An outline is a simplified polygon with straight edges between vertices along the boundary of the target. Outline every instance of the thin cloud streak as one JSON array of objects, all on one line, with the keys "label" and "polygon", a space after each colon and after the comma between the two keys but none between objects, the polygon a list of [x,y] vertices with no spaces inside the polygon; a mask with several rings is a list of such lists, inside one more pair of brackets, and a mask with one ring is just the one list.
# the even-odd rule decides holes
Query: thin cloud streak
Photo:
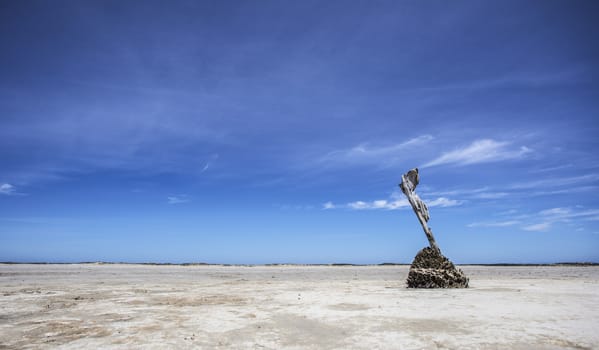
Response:
[{"label": "thin cloud streak", "polygon": [[445,197],[440,197],[428,202],[427,205],[429,207],[450,207],[462,205],[463,201],[450,199]]},{"label": "thin cloud streak", "polygon": [[378,165],[396,162],[400,158],[402,151],[417,146],[421,146],[431,141],[435,138],[430,135],[422,135],[408,140],[401,143],[384,146],[374,146],[368,143],[363,143],[348,149],[338,150],[330,152],[319,159],[319,163],[331,163],[339,165],[374,164]]},{"label": "thin cloud streak", "polygon": [[4,183],[0,185],[0,195],[13,196],[23,196],[27,194],[19,192],[18,192],[16,188],[16,187],[11,184],[7,183]]},{"label": "thin cloud streak", "polygon": [[[582,221],[594,221],[599,220],[599,209],[587,209],[563,207],[556,207],[538,211],[534,214],[525,214],[515,215],[511,217],[507,217],[505,221],[485,222],[473,222],[466,227],[474,228],[478,227],[482,228],[503,227],[509,227],[524,224],[519,228],[525,231],[538,232],[545,232],[551,230],[552,226],[557,223],[570,223],[575,220]],[[511,212],[507,214],[516,214],[516,212]],[[529,222],[525,224],[526,220]]]},{"label": "thin cloud streak", "polygon": [[454,189],[447,191],[431,191],[428,195],[439,196],[454,196],[459,195],[469,199],[477,200],[497,199],[515,196],[544,196],[565,194],[578,193],[586,193],[596,191],[599,187],[594,185],[588,185],[599,180],[599,175],[593,174],[588,174],[579,176],[547,179],[533,181],[512,183],[499,187],[466,188]]},{"label": "thin cloud streak", "polygon": [[599,180],[599,174],[588,174],[584,175],[571,177],[546,179],[542,180],[524,182],[513,184],[508,187],[510,189],[530,189],[546,187],[553,187],[551,188],[559,187],[576,185],[584,183],[594,182]]},{"label": "thin cloud streak", "polygon": [[323,204],[323,209],[334,209],[335,207],[335,205],[331,202],[330,201]]},{"label": "thin cloud streak", "polygon": [[[339,209],[362,210],[397,210],[411,207],[407,199],[383,200],[363,201],[356,201],[338,205],[331,202],[323,203],[323,209]],[[451,199],[444,197],[439,197],[435,199],[426,201],[428,207],[452,207],[461,205],[463,201]]]},{"label": "thin cloud streak", "polygon": [[347,203],[344,207],[349,209],[358,210],[371,210],[375,209],[392,210],[400,209],[409,207],[409,204],[407,200],[397,200],[393,201],[381,200],[375,200],[368,202],[362,201],[358,201]]},{"label": "thin cloud streak", "polygon": [[167,197],[167,203],[172,205],[177,204],[181,204],[189,202],[191,200],[185,195],[181,195],[177,196],[171,196]]},{"label": "thin cloud streak", "polygon": [[200,173],[203,173],[209,169],[215,161],[219,158],[219,154],[214,154],[209,158],[211,159],[207,161],[204,166],[200,171]]},{"label": "thin cloud streak", "polygon": [[509,149],[510,142],[501,142],[490,139],[482,139],[472,142],[469,146],[445,153],[433,160],[421,166],[421,168],[450,164],[462,166],[483,163],[496,162],[500,161],[520,159],[533,150],[523,145],[518,149]]},{"label": "thin cloud streak", "polygon": [[[204,118],[191,118],[185,114],[185,109],[197,105],[195,101],[182,99],[177,107],[167,111],[163,105],[167,101],[155,100],[151,104],[132,96],[131,103],[126,106],[116,103],[100,108],[93,108],[86,104],[78,103],[58,104],[57,111],[53,111],[43,118],[29,120],[16,118],[0,128],[0,148],[6,147],[9,154],[19,148],[27,149],[30,144],[40,145],[41,158],[32,157],[26,162],[0,168],[0,173],[8,182],[33,181],[37,182],[68,177],[74,173],[91,172],[102,170],[135,171],[159,173],[188,173],[194,171],[193,166],[197,158],[206,156],[208,152],[224,142],[227,132],[226,128],[214,126],[214,121]],[[18,178],[18,173],[27,173],[27,179]],[[214,159],[210,157],[206,163],[213,163]],[[7,145],[18,145],[13,148]]]},{"label": "thin cloud streak", "polygon": [[14,186],[10,184],[6,183],[0,185],[0,194],[7,195],[11,195],[15,194],[16,190]]},{"label": "thin cloud streak", "polygon": [[467,227],[472,227],[470,228],[479,227],[507,227],[516,225],[521,223],[521,221],[517,220],[510,220],[508,221],[487,222],[474,222],[467,225]]},{"label": "thin cloud streak", "polygon": [[548,231],[551,227],[551,223],[545,222],[543,223],[535,224],[522,227],[523,230],[537,232],[544,232]]}]

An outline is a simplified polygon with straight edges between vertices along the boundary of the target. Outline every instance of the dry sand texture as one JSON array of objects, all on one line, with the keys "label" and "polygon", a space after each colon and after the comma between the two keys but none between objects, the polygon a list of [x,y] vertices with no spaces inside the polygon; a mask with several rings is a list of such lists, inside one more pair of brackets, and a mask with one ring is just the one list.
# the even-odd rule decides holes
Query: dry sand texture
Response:
[{"label": "dry sand texture", "polygon": [[0,349],[97,349],[155,349],[178,348],[219,349],[577,349],[599,348],[599,267],[462,267],[471,280],[471,288],[447,290],[414,290],[405,288],[408,266],[329,267],[325,266],[259,266],[255,267],[189,266],[87,265],[0,265]]}]

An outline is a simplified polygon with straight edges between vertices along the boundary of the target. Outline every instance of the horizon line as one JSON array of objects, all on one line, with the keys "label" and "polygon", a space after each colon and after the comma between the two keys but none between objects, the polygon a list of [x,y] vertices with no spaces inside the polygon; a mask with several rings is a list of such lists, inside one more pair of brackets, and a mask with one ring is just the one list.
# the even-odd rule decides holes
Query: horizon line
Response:
[{"label": "horizon line", "polygon": [[[189,262],[176,263],[166,262],[134,262],[112,261],[90,261],[68,262],[61,261],[57,262],[48,262],[32,261],[28,262],[8,261],[0,261],[0,265],[138,265],[161,266],[222,266],[227,267],[231,266],[248,267],[291,266],[327,266],[334,267],[353,266],[357,267],[364,266],[411,266],[411,263],[386,262],[365,264],[353,263],[260,263],[256,264],[246,263],[221,263]],[[536,263],[458,263],[454,265],[463,266],[599,266],[599,262],[581,261],[579,262],[575,261],[572,262]]]}]

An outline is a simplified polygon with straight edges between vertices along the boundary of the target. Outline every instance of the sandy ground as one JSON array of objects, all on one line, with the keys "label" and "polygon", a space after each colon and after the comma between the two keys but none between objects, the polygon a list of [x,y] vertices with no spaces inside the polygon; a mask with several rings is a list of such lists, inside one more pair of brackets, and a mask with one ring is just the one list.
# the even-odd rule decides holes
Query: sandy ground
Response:
[{"label": "sandy ground", "polygon": [[78,349],[82,348],[131,349],[197,348],[202,349],[594,349],[599,349],[599,267],[462,267],[471,280],[471,288],[459,290],[415,290],[405,288],[408,266],[329,267],[325,266],[258,266],[254,267],[107,265],[83,264],[79,265],[0,265],[0,349]]}]

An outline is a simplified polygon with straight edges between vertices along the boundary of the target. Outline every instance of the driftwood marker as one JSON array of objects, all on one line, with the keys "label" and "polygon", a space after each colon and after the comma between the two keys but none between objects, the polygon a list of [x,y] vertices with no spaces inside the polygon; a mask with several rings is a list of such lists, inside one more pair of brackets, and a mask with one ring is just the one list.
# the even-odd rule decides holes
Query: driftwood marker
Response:
[{"label": "driftwood marker", "polygon": [[418,196],[414,191],[419,183],[419,176],[418,169],[415,168],[402,175],[402,181],[399,186],[407,198],[422,227],[429,242],[429,247],[423,248],[416,256],[413,261],[409,271],[407,283],[409,288],[467,288],[469,281],[460,269],[456,268],[453,263],[442,254],[434,238],[432,231],[427,224],[430,218],[427,206]]},{"label": "driftwood marker", "polygon": [[412,207],[414,212],[423,228],[424,231],[429,242],[430,247],[434,250],[440,253],[440,250],[434,238],[432,231],[428,226],[427,223],[430,218],[427,206],[418,196],[415,192],[415,190],[419,182],[418,168],[415,168],[402,175],[402,182],[400,183],[400,187],[403,193],[407,196],[408,200]]}]

